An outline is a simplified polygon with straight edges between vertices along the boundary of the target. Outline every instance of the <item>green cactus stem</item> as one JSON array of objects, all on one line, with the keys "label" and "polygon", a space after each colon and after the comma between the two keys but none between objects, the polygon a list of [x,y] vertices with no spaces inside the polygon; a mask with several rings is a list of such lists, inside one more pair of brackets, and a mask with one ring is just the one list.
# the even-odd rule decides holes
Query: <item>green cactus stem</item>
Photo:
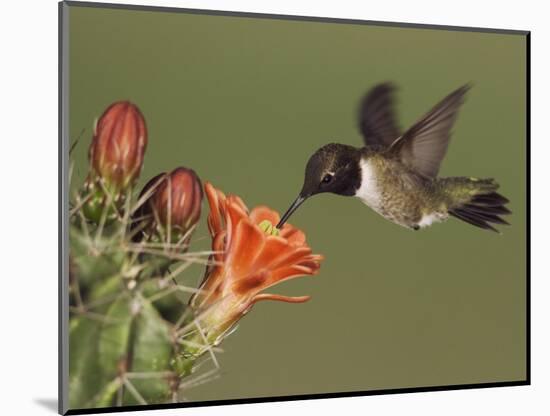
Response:
[{"label": "green cactus stem", "polygon": [[178,332],[193,320],[193,313],[187,307],[188,296],[197,290],[184,284],[186,270],[193,264],[209,265],[210,252],[194,252],[189,250],[188,239],[185,244],[143,241],[135,242],[132,238],[136,231],[131,226],[131,213],[138,209],[137,205],[131,206],[133,199],[129,194],[121,214],[107,218],[112,212],[108,206],[94,222],[83,211],[85,204],[78,198],[74,201],[70,227],[70,338],[69,359],[70,363],[69,398],[71,408],[93,408],[109,406],[174,402],[181,401],[183,391],[208,378],[217,370],[217,360],[210,371],[198,373],[199,358],[209,352],[213,353],[212,346],[197,338],[183,342]]}]

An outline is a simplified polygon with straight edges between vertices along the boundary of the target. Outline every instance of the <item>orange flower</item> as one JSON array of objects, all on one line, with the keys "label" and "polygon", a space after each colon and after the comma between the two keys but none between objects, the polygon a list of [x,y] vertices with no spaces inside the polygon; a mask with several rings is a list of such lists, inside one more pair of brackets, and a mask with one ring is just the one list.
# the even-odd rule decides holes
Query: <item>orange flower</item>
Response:
[{"label": "orange flower", "polygon": [[250,213],[240,197],[232,195],[226,196],[207,182],[205,188],[210,208],[208,219],[208,227],[212,237],[212,248],[215,253],[212,257],[213,264],[208,269],[199,292],[190,299],[191,306],[197,310],[199,319],[209,341],[219,338],[236,323],[259,300],[274,300],[297,303],[308,301],[310,296],[291,297],[260,292],[278,283],[305,275],[313,275],[318,272],[322,256],[313,254],[302,231],[287,223],[278,234],[271,226],[277,224],[280,218],[278,213],[265,206],[257,206]]}]

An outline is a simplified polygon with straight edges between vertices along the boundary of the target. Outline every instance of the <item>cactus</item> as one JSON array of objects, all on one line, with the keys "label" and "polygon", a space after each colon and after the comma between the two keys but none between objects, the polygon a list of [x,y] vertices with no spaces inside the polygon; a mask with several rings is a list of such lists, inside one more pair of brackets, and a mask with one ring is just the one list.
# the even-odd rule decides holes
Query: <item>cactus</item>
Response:
[{"label": "cactus", "polygon": [[[152,178],[138,194],[135,185],[142,167],[147,140],[145,120],[135,105],[123,102],[111,105],[100,118],[95,128],[89,152],[90,168],[83,185],[71,200],[69,237],[70,243],[69,408],[91,408],[126,405],[178,402],[184,400],[183,393],[194,385],[201,384],[216,376],[219,366],[216,357],[217,346],[235,327],[237,322],[260,300],[270,299],[296,303],[307,301],[309,297],[287,297],[258,293],[263,289],[297,276],[316,274],[321,258],[312,254],[301,231],[286,223],[280,234],[273,231],[279,215],[263,206],[250,212],[237,196],[226,196],[208,183],[206,189],[211,211],[207,221],[212,239],[212,251],[190,251],[193,232],[200,218],[203,193],[201,182],[192,170],[180,167]],[[186,270],[193,264],[203,264],[207,273],[198,289],[184,285]],[[246,261],[256,255],[258,262]]]},{"label": "cactus", "polygon": [[[186,323],[186,294],[194,290],[178,283],[179,274],[193,263],[208,263],[208,253],[193,253],[188,251],[190,237],[200,215],[202,192],[200,181],[192,171],[182,168],[177,169],[175,179],[148,185],[144,193],[135,198],[134,185],[141,169],[147,136],[144,119],[137,107],[127,101],[111,105],[98,121],[90,147],[90,171],[82,188],[72,201],[70,229],[70,407],[84,408],[179,401],[181,380],[190,374],[193,367],[182,365],[182,357],[188,354],[176,335],[178,328]],[[176,192],[168,193],[168,199],[187,196],[185,206],[173,205],[173,213],[167,213],[166,187],[177,184]],[[153,226],[155,219],[145,213],[151,199],[164,207],[158,226]],[[171,214],[173,222],[167,226],[165,217]]]}]

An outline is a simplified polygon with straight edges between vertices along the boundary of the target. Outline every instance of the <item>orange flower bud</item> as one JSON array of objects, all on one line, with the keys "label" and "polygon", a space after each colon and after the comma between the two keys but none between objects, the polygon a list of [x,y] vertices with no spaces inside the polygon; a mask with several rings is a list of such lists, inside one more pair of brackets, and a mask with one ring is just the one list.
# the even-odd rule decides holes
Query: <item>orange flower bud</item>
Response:
[{"label": "orange flower bud", "polygon": [[143,160],[147,142],[147,131],[144,118],[137,106],[127,101],[115,102],[108,107],[99,119],[94,129],[94,134],[89,150],[90,165],[94,173],[103,179],[110,190],[118,192],[132,186],[139,175],[143,164]]},{"label": "orange flower bud", "polygon": [[176,242],[188,234],[200,219],[203,194],[201,182],[199,178],[193,170],[180,166],[168,174],[164,173],[156,176],[145,185],[141,193],[141,197],[150,191],[151,195],[137,215],[154,227],[146,227],[145,233],[151,233],[151,228],[166,240],[166,232],[170,232],[169,242]]}]

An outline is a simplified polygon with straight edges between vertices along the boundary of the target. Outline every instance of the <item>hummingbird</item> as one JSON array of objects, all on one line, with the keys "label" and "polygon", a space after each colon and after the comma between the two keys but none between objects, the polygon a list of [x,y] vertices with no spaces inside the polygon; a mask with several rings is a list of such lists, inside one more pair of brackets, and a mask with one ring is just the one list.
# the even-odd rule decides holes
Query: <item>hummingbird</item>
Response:
[{"label": "hummingbird", "polygon": [[391,83],[380,83],[364,95],[360,102],[357,123],[365,145],[360,147],[336,143],[330,143],[318,149],[307,161],[302,190],[277,224],[277,229],[281,227],[304,201],[317,194],[328,192],[343,196],[354,196],[389,221],[413,230],[418,230],[446,220],[451,216],[477,227],[498,232],[493,224],[509,224],[500,216],[512,213],[505,205],[510,201],[496,191],[500,186],[493,178],[483,179],[472,177],[438,177],[438,171],[447,151],[453,125],[470,86],[463,85],[445,97],[406,131],[402,133],[397,125],[395,113],[395,86]]}]

